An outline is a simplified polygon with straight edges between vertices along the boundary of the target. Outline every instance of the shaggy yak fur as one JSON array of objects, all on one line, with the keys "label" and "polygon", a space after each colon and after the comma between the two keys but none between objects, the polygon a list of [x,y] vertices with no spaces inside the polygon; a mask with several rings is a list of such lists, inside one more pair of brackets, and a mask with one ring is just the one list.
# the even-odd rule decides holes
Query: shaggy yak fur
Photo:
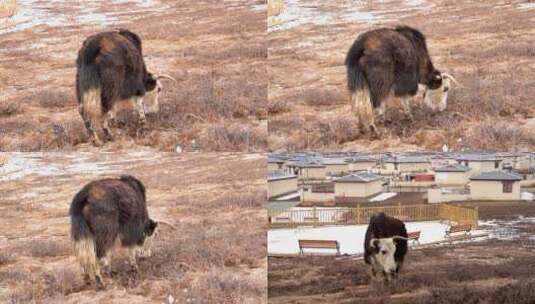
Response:
[{"label": "shaggy yak fur", "polygon": [[143,58],[141,40],[139,36],[127,30],[122,29],[115,31],[98,33],[87,38],[79,51],[77,61],[76,90],[80,113],[88,130],[96,145],[101,145],[104,141],[100,140],[99,132],[103,130],[106,140],[111,140],[112,136],[109,127],[109,120],[113,119],[117,111],[123,108],[136,110],[139,115],[139,122],[143,127],[145,123],[145,112],[143,98],[147,92],[151,92],[151,98],[157,98],[158,81],[152,74],[147,71]]},{"label": "shaggy yak fur", "polygon": [[103,287],[103,282],[99,262],[101,262],[111,270],[111,252],[117,240],[122,246],[130,249],[130,261],[133,267],[137,269],[136,259],[137,255],[150,256],[150,248],[152,240],[156,233],[157,223],[149,218],[146,203],[145,187],[139,180],[131,176],[123,176],[118,179],[107,178],[91,182],[75,195],[70,207],[71,227],[71,235],[74,245],[75,253],[84,271],[86,279],[94,279],[98,287]]},{"label": "shaggy yak fur", "polygon": [[364,249],[364,260],[370,267],[372,278],[379,278],[384,277],[387,281],[392,278],[396,277],[400,270],[408,250],[407,233],[405,225],[401,220],[388,216],[383,213],[378,213],[371,217],[365,236]]},{"label": "shaggy yak fur", "polygon": [[380,28],[360,34],[348,51],[345,61],[347,72],[347,86],[351,96],[351,103],[353,111],[357,114],[362,129],[377,132],[374,117],[376,113],[382,119],[385,111],[385,101],[391,95],[401,98],[404,109],[407,115],[412,118],[410,110],[410,100],[418,91],[418,83],[430,89],[438,89],[442,84],[442,75],[440,71],[435,69],[428,53],[425,36],[419,31],[407,26],[399,26],[395,28]]}]

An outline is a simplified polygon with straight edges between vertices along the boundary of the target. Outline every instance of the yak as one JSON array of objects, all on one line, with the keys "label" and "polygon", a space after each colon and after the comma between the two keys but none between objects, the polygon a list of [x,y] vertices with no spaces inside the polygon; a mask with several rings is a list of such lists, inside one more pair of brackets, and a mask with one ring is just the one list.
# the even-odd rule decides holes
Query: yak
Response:
[{"label": "yak", "polygon": [[364,249],[364,262],[370,266],[370,274],[372,279],[389,281],[396,278],[403,264],[405,256],[408,250],[408,236],[405,225],[401,220],[388,216],[383,213],[373,214],[370,220],[365,236]]},{"label": "yak", "polygon": [[[155,76],[147,70],[143,57],[141,39],[137,34],[125,29],[120,29],[116,31],[102,32],[88,37],[80,48],[76,62],[77,69],[76,78],[76,91],[79,112],[83,119],[85,126],[93,140],[94,145],[102,145],[105,141],[113,139],[109,125],[110,121],[114,119],[118,111],[122,109],[135,110],[139,116],[139,125],[143,128],[146,122],[145,112],[155,112],[159,110],[158,96],[163,88],[160,79],[167,78],[177,82],[173,77],[165,74]],[[100,132],[104,133],[103,140],[101,139]]]},{"label": "yak", "polygon": [[129,261],[133,268],[137,271],[137,256],[150,257],[153,238],[157,235],[158,222],[175,227],[164,221],[155,221],[149,217],[146,202],[146,190],[142,182],[133,176],[124,175],[119,178],[109,178],[92,181],[81,189],[73,198],[69,212],[71,220],[71,236],[75,254],[83,269],[86,281],[94,281],[99,289],[105,286],[100,272],[101,264],[111,272],[111,252],[116,242],[120,242],[121,246],[129,249]]},{"label": "yak", "polygon": [[352,111],[356,113],[359,123],[363,130],[370,130],[375,133],[377,132],[374,116],[383,119],[385,111],[385,100],[392,95],[401,98],[403,109],[407,116],[411,119],[410,99],[417,94],[419,84],[431,90],[436,90],[441,88],[444,78],[453,78],[449,74],[441,72],[435,68],[428,53],[425,36],[419,31],[408,26],[399,26],[394,28],[380,28],[368,31],[359,35],[350,48],[346,56],[345,63],[347,74],[347,87],[350,93],[350,102],[352,106]]}]

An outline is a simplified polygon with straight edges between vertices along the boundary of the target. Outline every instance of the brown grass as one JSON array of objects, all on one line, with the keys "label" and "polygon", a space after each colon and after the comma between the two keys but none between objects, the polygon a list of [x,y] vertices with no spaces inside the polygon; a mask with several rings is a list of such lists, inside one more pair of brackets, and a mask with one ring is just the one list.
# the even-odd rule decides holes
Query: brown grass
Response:
[{"label": "brown grass", "polygon": [[0,102],[0,117],[3,116],[9,116],[17,114],[21,112],[22,108],[20,103],[16,101],[6,101],[8,100]]},{"label": "brown grass", "polygon": [[276,304],[283,299],[297,303],[318,303],[322,301],[358,301],[364,303],[527,303],[534,296],[532,289],[535,283],[530,274],[535,270],[535,260],[530,254],[529,244],[517,243],[521,252],[516,253],[509,251],[504,255],[505,249],[516,243],[507,241],[488,241],[479,243],[438,248],[430,248],[419,251],[411,251],[402,273],[397,280],[387,285],[371,283],[368,274],[367,268],[362,261],[336,260],[329,257],[278,258],[269,258],[269,301]]},{"label": "brown grass", "polygon": [[344,105],[347,103],[347,97],[345,93],[335,89],[328,89],[323,88],[319,89],[305,89],[298,97],[305,103],[310,106],[321,106]]},{"label": "brown grass", "polygon": [[[164,90],[160,100],[161,112],[148,118],[149,133],[136,139],[133,125],[136,117],[131,116],[125,121],[119,122],[114,142],[108,145],[119,149],[123,144],[129,146],[150,146],[167,151],[174,150],[176,146],[211,151],[224,151],[265,150],[267,145],[265,120],[267,116],[267,76],[265,62],[267,58],[266,23],[261,21],[266,12],[250,9],[251,3],[245,1],[233,3],[212,1],[208,3],[191,1],[187,3],[166,3],[172,7],[160,16],[137,13],[133,16],[119,15],[124,26],[139,34],[143,39],[145,60],[150,71],[156,73],[167,73],[178,79],[176,84],[169,81],[164,81]],[[2,55],[5,60],[1,70],[22,70],[26,73],[12,73],[11,83],[24,83],[29,87],[40,88],[34,92],[19,90],[10,97],[10,104],[0,103],[0,116],[17,117],[13,122],[1,122],[0,127],[4,138],[0,138],[0,150],[13,150],[32,151],[82,148],[89,144],[89,138],[81,127],[82,121],[78,113],[73,83],[75,71],[72,64],[83,38],[99,30],[92,28],[81,28],[75,31],[64,31],[59,27],[52,27],[40,32],[25,31],[11,34],[2,45],[6,51]],[[29,36],[45,45],[28,51],[24,48]],[[56,51],[67,54],[70,59],[59,63],[57,58],[48,55]],[[54,82],[29,77],[23,75],[39,75],[46,72]],[[31,126],[25,132],[15,127],[23,120]],[[102,10],[114,9],[122,3],[109,6],[102,6]],[[45,42],[52,36],[61,38],[61,41]],[[18,104],[31,107],[31,111],[22,111]],[[217,131],[224,124],[222,135]]]},{"label": "brown grass", "polygon": [[264,289],[265,287],[257,285],[252,280],[238,276],[234,273],[230,272],[222,271],[216,268],[211,268],[210,270],[199,277],[192,286],[188,298],[194,303],[244,303],[253,299],[256,301],[263,301]]},{"label": "brown grass", "polygon": [[44,89],[35,94],[35,98],[39,101],[39,105],[44,108],[60,108],[69,107],[73,108],[77,105],[73,91],[68,91],[70,92],[58,90]]},{"label": "brown grass", "polygon": [[[58,178],[31,175],[2,183],[0,209],[5,212],[7,235],[17,235],[21,238],[7,240],[0,254],[0,282],[10,288],[0,288],[0,303],[52,303],[94,301],[106,301],[111,298],[124,297],[125,301],[165,302],[170,294],[179,303],[195,303],[215,300],[222,303],[265,303],[266,283],[266,257],[265,213],[263,206],[266,197],[265,180],[265,159],[260,156],[245,159],[245,155],[229,153],[204,154],[188,153],[180,155],[157,152],[157,161],[138,159],[126,162],[121,153],[110,155],[96,152],[83,154],[96,163],[113,161],[114,156],[122,160],[111,165],[122,174],[133,174],[146,184],[151,217],[167,220],[177,226],[175,231],[163,224],[153,245],[152,257],[138,260],[139,273],[133,272],[128,262],[127,251],[116,248],[113,253],[112,274],[104,273],[106,290],[96,291],[93,285],[84,285],[81,267],[73,256],[68,234],[70,221],[65,217],[71,197],[85,183],[105,173],[66,174]],[[68,154],[44,153],[42,163],[61,167],[76,163]],[[38,201],[18,197],[26,184],[32,184],[33,191],[40,193]],[[56,236],[51,237],[50,226]],[[25,221],[33,224],[24,226]]]},{"label": "brown grass", "polygon": [[9,303],[18,303],[41,302],[45,299],[59,299],[68,294],[79,290],[83,287],[83,283],[78,274],[67,268],[60,268],[44,273],[23,273],[19,272],[11,273],[12,277],[9,278],[13,282],[17,281],[22,283],[19,287],[10,291],[9,298]]},{"label": "brown grass", "polygon": [[530,147],[535,145],[535,132],[531,132],[521,129],[507,122],[501,121],[496,121],[493,119],[487,119],[472,127],[466,139],[464,145],[473,149],[482,150],[494,150],[505,151],[509,150],[513,147],[523,146],[524,147]]},{"label": "brown grass", "polygon": [[[335,24],[318,24],[300,26],[270,33],[270,82],[277,84],[270,87],[270,128],[270,150],[297,147],[319,150],[346,149],[383,149],[392,142],[396,142],[397,148],[416,149],[420,147],[436,150],[446,144],[453,149],[471,148],[476,149],[511,150],[519,149],[533,150],[532,134],[522,131],[525,120],[534,117],[532,97],[535,93],[532,74],[535,46],[530,38],[529,15],[527,11],[513,9],[495,10],[498,1],[491,1],[467,4],[454,11],[455,21],[440,27],[434,26],[431,21],[440,18],[451,21],[453,1],[434,1],[432,9],[423,13],[414,12],[412,16],[395,15],[396,21],[386,21],[380,25],[391,26],[405,23],[420,29],[428,38],[427,42],[435,67],[454,75],[463,86],[454,86],[449,95],[447,111],[442,113],[432,113],[419,104],[421,96],[417,97],[413,106],[414,122],[404,118],[395,100],[389,101],[387,113],[391,121],[379,126],[382,136],[371,145],[367,135],[350,134],[340,135],[325,124],[334,125],[338,113],[348,113],[350,108],[345,86],[345,72],[342,63],[346,50],[357,34],[370,29],[369,25],[341,20]],[[280,121],[290,115],[301,118],[308,122],[304,128],[314,130],[316,139],[306,146],[303,128],[288,128]],[[342,2],[317,3],[313,8],[334,15],[347,13]],[[369,2],[364,9],[371,10],[389,11],[388,5]],[[498,126],[509,125],[505,130],[490,130],[487,120]]]}]

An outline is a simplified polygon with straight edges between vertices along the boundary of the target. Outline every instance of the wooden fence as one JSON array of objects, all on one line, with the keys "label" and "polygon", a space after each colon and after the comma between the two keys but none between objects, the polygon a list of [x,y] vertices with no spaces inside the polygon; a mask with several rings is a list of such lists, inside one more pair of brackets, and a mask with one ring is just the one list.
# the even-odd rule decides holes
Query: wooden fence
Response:
[{"label": "wooden fence", "polygon": [[373,214],[381,212],[404,221],[417,221],[444,220],[457,223],[471,223],[473,228],[476,228],[479,217],[477,208],[471,208],[445,204],[400,205],[383,206],[379,207],[363,207],[357,206],[356,208],[342,207],[323,207],[295,208],[283,210],[269,210],[268,215],[271,228],[286,228],[307,225],[315,226],[330,225],[344,225],[367,224],[370,218]]}]

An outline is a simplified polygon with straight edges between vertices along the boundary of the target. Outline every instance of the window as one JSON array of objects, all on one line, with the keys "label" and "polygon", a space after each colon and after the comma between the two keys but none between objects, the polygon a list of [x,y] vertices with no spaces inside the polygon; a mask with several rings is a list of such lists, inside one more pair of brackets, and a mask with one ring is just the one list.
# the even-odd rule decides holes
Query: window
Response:
[{"label": "window", "polygon": [[500,162],[499,161],[495,161],[495,168],[498,169],[499,168],[499,164]]},{"label": "window", "polygon": [[512,193],[513,183],[513,182],[508,181],[504,181],[502,182],[503,188],[503,193]]}]

